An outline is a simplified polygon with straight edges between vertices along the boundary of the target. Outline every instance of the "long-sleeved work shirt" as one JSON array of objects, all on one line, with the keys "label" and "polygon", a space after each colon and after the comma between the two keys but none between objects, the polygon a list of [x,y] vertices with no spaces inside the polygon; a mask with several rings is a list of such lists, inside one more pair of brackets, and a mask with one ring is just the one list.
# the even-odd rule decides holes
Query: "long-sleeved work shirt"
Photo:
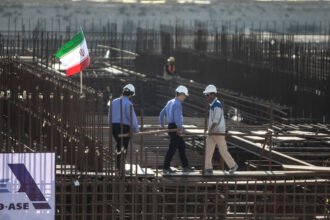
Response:
[{"label": "long-sleeved work shirt", "polygon": [[[210,132],[217,132],[224,133],[226,129],[225,126],[225,122],[222,104],[221,103],[216,97],[210,105],[208,123],[208,131]],[[211,131],[212,125],[213,127],[212,131]]]},{"label": "long-sleeved work shirt", "polygon": [[[122,123],[126,125],[130,126],[130,106],[132,106],[132,128],[134,132],[138,132],[139,131],[137,119],[132,102],[130,100],[127,96],[123,96],[113,100],[110,106],[109,105],[108,123]],[[110,122],[110,108],[112,108],[112,119]],[[121,98],[122,100],[122,115],[121,112],[121,108],[120,106],[121,102]]]},{"label": "long-sleeved work shirt", "polygon": [[173,123],[175,123],[177,127],[177,128],[181,129],[183,125],[182,105],[181,101],[177,98],[175,98],[171,100],[167,102],[167,103],[160,113],[159,120],[160,118],[160,125],[163,126],[164,126],[165,122],[165,116],[168,124]]}]

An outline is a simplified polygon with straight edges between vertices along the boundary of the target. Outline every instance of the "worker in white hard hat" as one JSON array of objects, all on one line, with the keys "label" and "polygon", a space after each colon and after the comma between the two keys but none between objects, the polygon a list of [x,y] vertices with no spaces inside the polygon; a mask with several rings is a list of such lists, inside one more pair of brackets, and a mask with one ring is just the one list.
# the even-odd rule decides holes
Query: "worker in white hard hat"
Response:
[{"label": "worker in white hard hat", "polygon": [[[237,164],[229,153],[224,135],[208,135],[206,139],[205,159],[204,170],[204,174],[208,175],[213,174],[212,158],[216,146],[217,146],[222,157],[229,168],[229,173],[232,174],[239,168]],[[208,128],[207,133],[226,133],[224,114],[223,107],[221,103],[217,98],[217,88],[213,85],[208,85],[203,92],[208,101],[210,105],[208,123]]]},{"label": "worker in white hard hat", "polygon": [[176,91],[176,97],[167,102],[167,103],[160,113],[160,124],[163,128],[165,124],[165,116],[168,124],[168,129],[178,129],[178,132],[169,132],[170,141],[168,150],[165,157],[163,170],[164,174],[170,174],[175,172],[170,168],[170,164],[175,153],[178,148],[179,152],[180,159],[182,164],[183,172],[191,172],[192,170],[189,165],[185,150],[186,150],[185,141],[181,135],[183,132],[183,122],[182,107],[182,103],[188,96],[188,89],[184,86],[181,85],[176,88],[175,93]]},{"label": "worker in white hard hat", "polygon": [[[122,95],[112,101],[109,107],[109,113],[108,118],[110,126],[112,126],[112,133],[117,144],[116,147],[117,151],[116,164],[116,171],[120,170],[121,161],[121,155],[122,153],[126,154],[129,142],[129,137],[119,137],[120,134],[128,134],[132,128],[134,132],[138,132],[139,130],[136,114],[134,110],[133,104],[130,99],[135,95],[135,88],[132,84],[128,84],[123,87]],[[110,108],[112,108],[112,116],[110,121]],[[132,120],[131,117],[131,108],[132,110]],[[131,126],[132,123],[132,127]]]},{"label": "worker in white hard hat", "polygon": [[167,63],[165,64],[164,69],[163,78],[166,80],[172,80],[176,73],[175,60],[176,59],[172,56],[167,59]]}]

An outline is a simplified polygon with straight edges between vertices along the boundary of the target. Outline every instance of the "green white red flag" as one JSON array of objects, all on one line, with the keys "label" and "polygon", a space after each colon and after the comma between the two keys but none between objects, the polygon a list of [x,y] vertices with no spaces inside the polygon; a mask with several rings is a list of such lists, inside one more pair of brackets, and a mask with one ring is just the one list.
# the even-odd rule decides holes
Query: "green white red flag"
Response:
[{"label": "green white red flag", "polygon": [[81,31],[65,44],[56,52],[55,56],[59,59],[61,63],[64,67],[66,71],[66,75],[69,76],[73,75],[82,71],[87,67],[88,67],[90,63],[90,59],[86,41],[85,37],[82,31],[81,29]]}]

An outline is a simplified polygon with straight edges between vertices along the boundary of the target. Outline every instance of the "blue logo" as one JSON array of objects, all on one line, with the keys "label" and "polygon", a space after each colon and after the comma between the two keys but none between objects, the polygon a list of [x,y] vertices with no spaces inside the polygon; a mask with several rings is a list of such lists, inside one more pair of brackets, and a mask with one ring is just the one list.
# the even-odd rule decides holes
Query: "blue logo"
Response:
[{"label": "blue logo", "polygon": [[[8,164],[9,167],[12,171],[20,183],[20,188],[17,192],[24,192],[32,203],[35,209],[51,209],[50,205],[49,205],[44,196],[40,190],[29,172],[26,168],[24,164]],[[9,181],[9,179],[0,179],[0,193],[10,193],[10,192],[7,188],[7,184]]]},{"label": "blue logo", "polygon": [[7,188],[7,184],[9,181],[9,179],[0,179],[0,193],[10,193],[10,192]]}]

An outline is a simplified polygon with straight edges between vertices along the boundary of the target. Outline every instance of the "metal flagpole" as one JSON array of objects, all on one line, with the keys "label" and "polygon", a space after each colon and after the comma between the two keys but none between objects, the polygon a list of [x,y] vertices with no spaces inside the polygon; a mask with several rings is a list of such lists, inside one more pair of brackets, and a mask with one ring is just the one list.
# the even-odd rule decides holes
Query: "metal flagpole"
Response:
[{"label": "metal flagpole", "polygon": [[83,92],[83,87],[82,89],[83,85],[83,78],[82,74],[83,76],[82,71],[80,71],[80,94],[84,93]]},{"label": "metal flagpole", "polygon": [[[80,94],[84,93],[83,92],[83,87],[82,89],[83,83],[83,78],[82,74],[83,76],[82,71],[80,71]],[[84,36],[84,34],[81,26],[80,25],[80,30],[83,36]]]}]

